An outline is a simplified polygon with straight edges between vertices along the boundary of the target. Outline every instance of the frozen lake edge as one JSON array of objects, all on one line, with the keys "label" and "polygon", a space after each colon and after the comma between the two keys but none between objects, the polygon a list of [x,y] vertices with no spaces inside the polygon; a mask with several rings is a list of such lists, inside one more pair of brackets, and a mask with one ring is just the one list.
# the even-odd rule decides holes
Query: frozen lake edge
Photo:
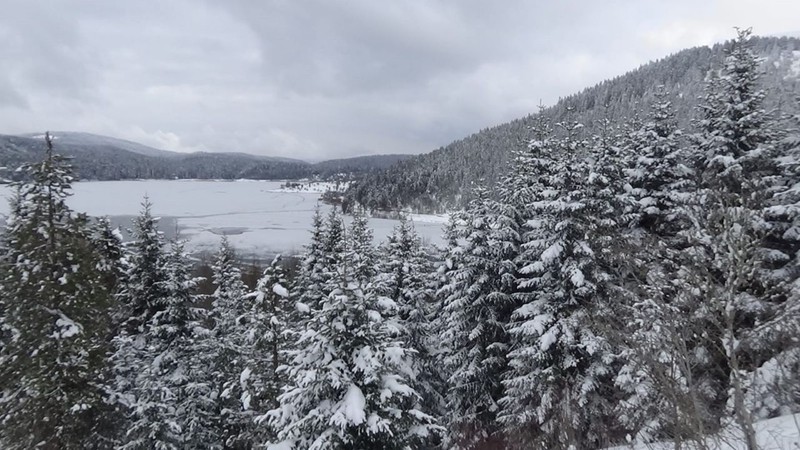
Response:
[{"label": "frozen lake edge", "polygon": [[[243,258],[261,258],[280,253],[294,255],[300,254],[310,235],[311,219],[316,206],[326,213],[332,207],[319,202],[320,192],[285,192],[280,190],[281,181],[238,180],[234,181],[190,180],[124,180],[120,181],[81,181],[73,185],[73,196],[67,201],[74,210],[98,217],[107,215],[114,224],[124,229],[129,227],[132,219],[138,215],[145,196],[152,202],[152,213],[161,218],[161,228],[170,239],[177,234],[187,241],[187,250],[194,252],[214,252],[224,234]],[[429,243],[441,243],[443,216],[411,216],[423,241]],[[377,242],[383,241],[397,223],[396,220],[372,218],[370,222]],[[0,214],[7,215],[9,210],[8,200],[12,193],[11,186],[0,186],[0,193],[5,199],[0,206]]]}]

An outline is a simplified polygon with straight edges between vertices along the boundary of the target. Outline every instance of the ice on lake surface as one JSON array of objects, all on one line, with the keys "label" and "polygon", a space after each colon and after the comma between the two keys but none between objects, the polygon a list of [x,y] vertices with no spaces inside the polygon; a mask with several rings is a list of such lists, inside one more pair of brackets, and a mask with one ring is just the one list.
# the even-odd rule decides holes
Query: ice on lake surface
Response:
[{"label": "ice on lake surface", "polygon": [[[188,249],[194,251],[214,251],[218,246],[220,238],[224,233],[243,256],[267,256],[275,253],[298,254],[309,240],[312,215],[317,204],[326,214],[331,206],[318,203],[320,193],[280,192],[281,182],[274,181],[134,180],[77,182],[73,187],[74,194],[69,200],[70,207],[93,216],[108,216],[117,223],[126,223],[139,213],[144,196],[149,197],[154,215],[162,217],[162,229],[169,235],[174,235],[176,228],[182,238],[188,241]],[[418,232],[426,242],[441,243],[442,224],[439,217],[417,217],[413,218]],[[398,221],[385,219],[370,219],[376,242],[383,241]],[[10,209],[7,201],[0,201],[0,213],[6,215]],[[0,194],[7,199],[13,190],[7,186],[1,186]]]}]

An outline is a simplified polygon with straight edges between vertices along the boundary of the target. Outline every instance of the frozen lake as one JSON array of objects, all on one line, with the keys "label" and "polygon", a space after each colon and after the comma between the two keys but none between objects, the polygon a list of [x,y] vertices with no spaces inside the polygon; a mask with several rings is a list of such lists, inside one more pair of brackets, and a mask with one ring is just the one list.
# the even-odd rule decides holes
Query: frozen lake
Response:
[{"label": "frozen lake", "polygon": [[[188,241],[188,249],[194,251],[215,251],[221,236],[225,234],[243,257],[261,257],[275,253],[298,254],[308,241],[312,215],[318,203],[320,193],[279,192],[280,182],[273,181],[127,180],[128,181],[78,182],[73,187],[74,194],[69,200],[70,207],[93,216],[109,216],[115,223],[126,224],[139,213],[144,196],[149,197],[154,215],[162,218],[161,229],[170,237],[176,233]],[[440,243],[443,217],[420,217],[413,220],[418,232],[426,242]],[[383,219],[370,219],[377,243],[384,240],[398,221]],[[0,214],[8,214],[8,200],[12,190],[7,186],[0,186]],[[321,209],[326,213],[330,207],[320,203]]]}]

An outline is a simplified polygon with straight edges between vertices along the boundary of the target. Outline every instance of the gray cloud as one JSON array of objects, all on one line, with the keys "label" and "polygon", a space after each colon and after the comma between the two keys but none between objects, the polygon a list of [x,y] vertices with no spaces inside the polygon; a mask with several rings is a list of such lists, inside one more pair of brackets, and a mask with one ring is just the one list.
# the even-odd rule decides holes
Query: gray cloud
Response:
[{"label": "gray cloud", "polygon": [[112,135],[171,150],[239,151],[317,159],[373,153],[415,153],[428,151],[483,128],[534,112],[540,100],[546,103],[685,47],[708,44],[732,37],[734,25],[752,26],[763,35],[795,30],[800,7],[796,1],[717,0],[706,2],[683,0],[538,1],[416,0],[377,2],[370,0],[269,0],[109,2],[98,0],[40,2],[6,1],[0,24],[0,121],[3,134],[60,128]]}]

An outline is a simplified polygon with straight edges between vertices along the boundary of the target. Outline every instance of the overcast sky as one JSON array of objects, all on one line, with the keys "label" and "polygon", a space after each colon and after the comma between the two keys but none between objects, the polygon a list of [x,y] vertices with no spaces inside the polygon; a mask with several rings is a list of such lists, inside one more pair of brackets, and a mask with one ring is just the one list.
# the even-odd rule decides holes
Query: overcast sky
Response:
[{"label": "overcast sky", "polygon": [[378,153],[425,153],[473,132],[534,112],[540,101],[550,104],[571,93],[686,47],[710,44],[734,36],[733,26],[752,26],[758,35],[800,32],[800,0],[609,0],[605,1],[481,0],[340,0],[221,0],[53,1],[3,0],[0,10],[0,133],[9,134],[50,130],[84,131],[129,139],[159,148],[180,151],[236,151],[315,160]]}]

